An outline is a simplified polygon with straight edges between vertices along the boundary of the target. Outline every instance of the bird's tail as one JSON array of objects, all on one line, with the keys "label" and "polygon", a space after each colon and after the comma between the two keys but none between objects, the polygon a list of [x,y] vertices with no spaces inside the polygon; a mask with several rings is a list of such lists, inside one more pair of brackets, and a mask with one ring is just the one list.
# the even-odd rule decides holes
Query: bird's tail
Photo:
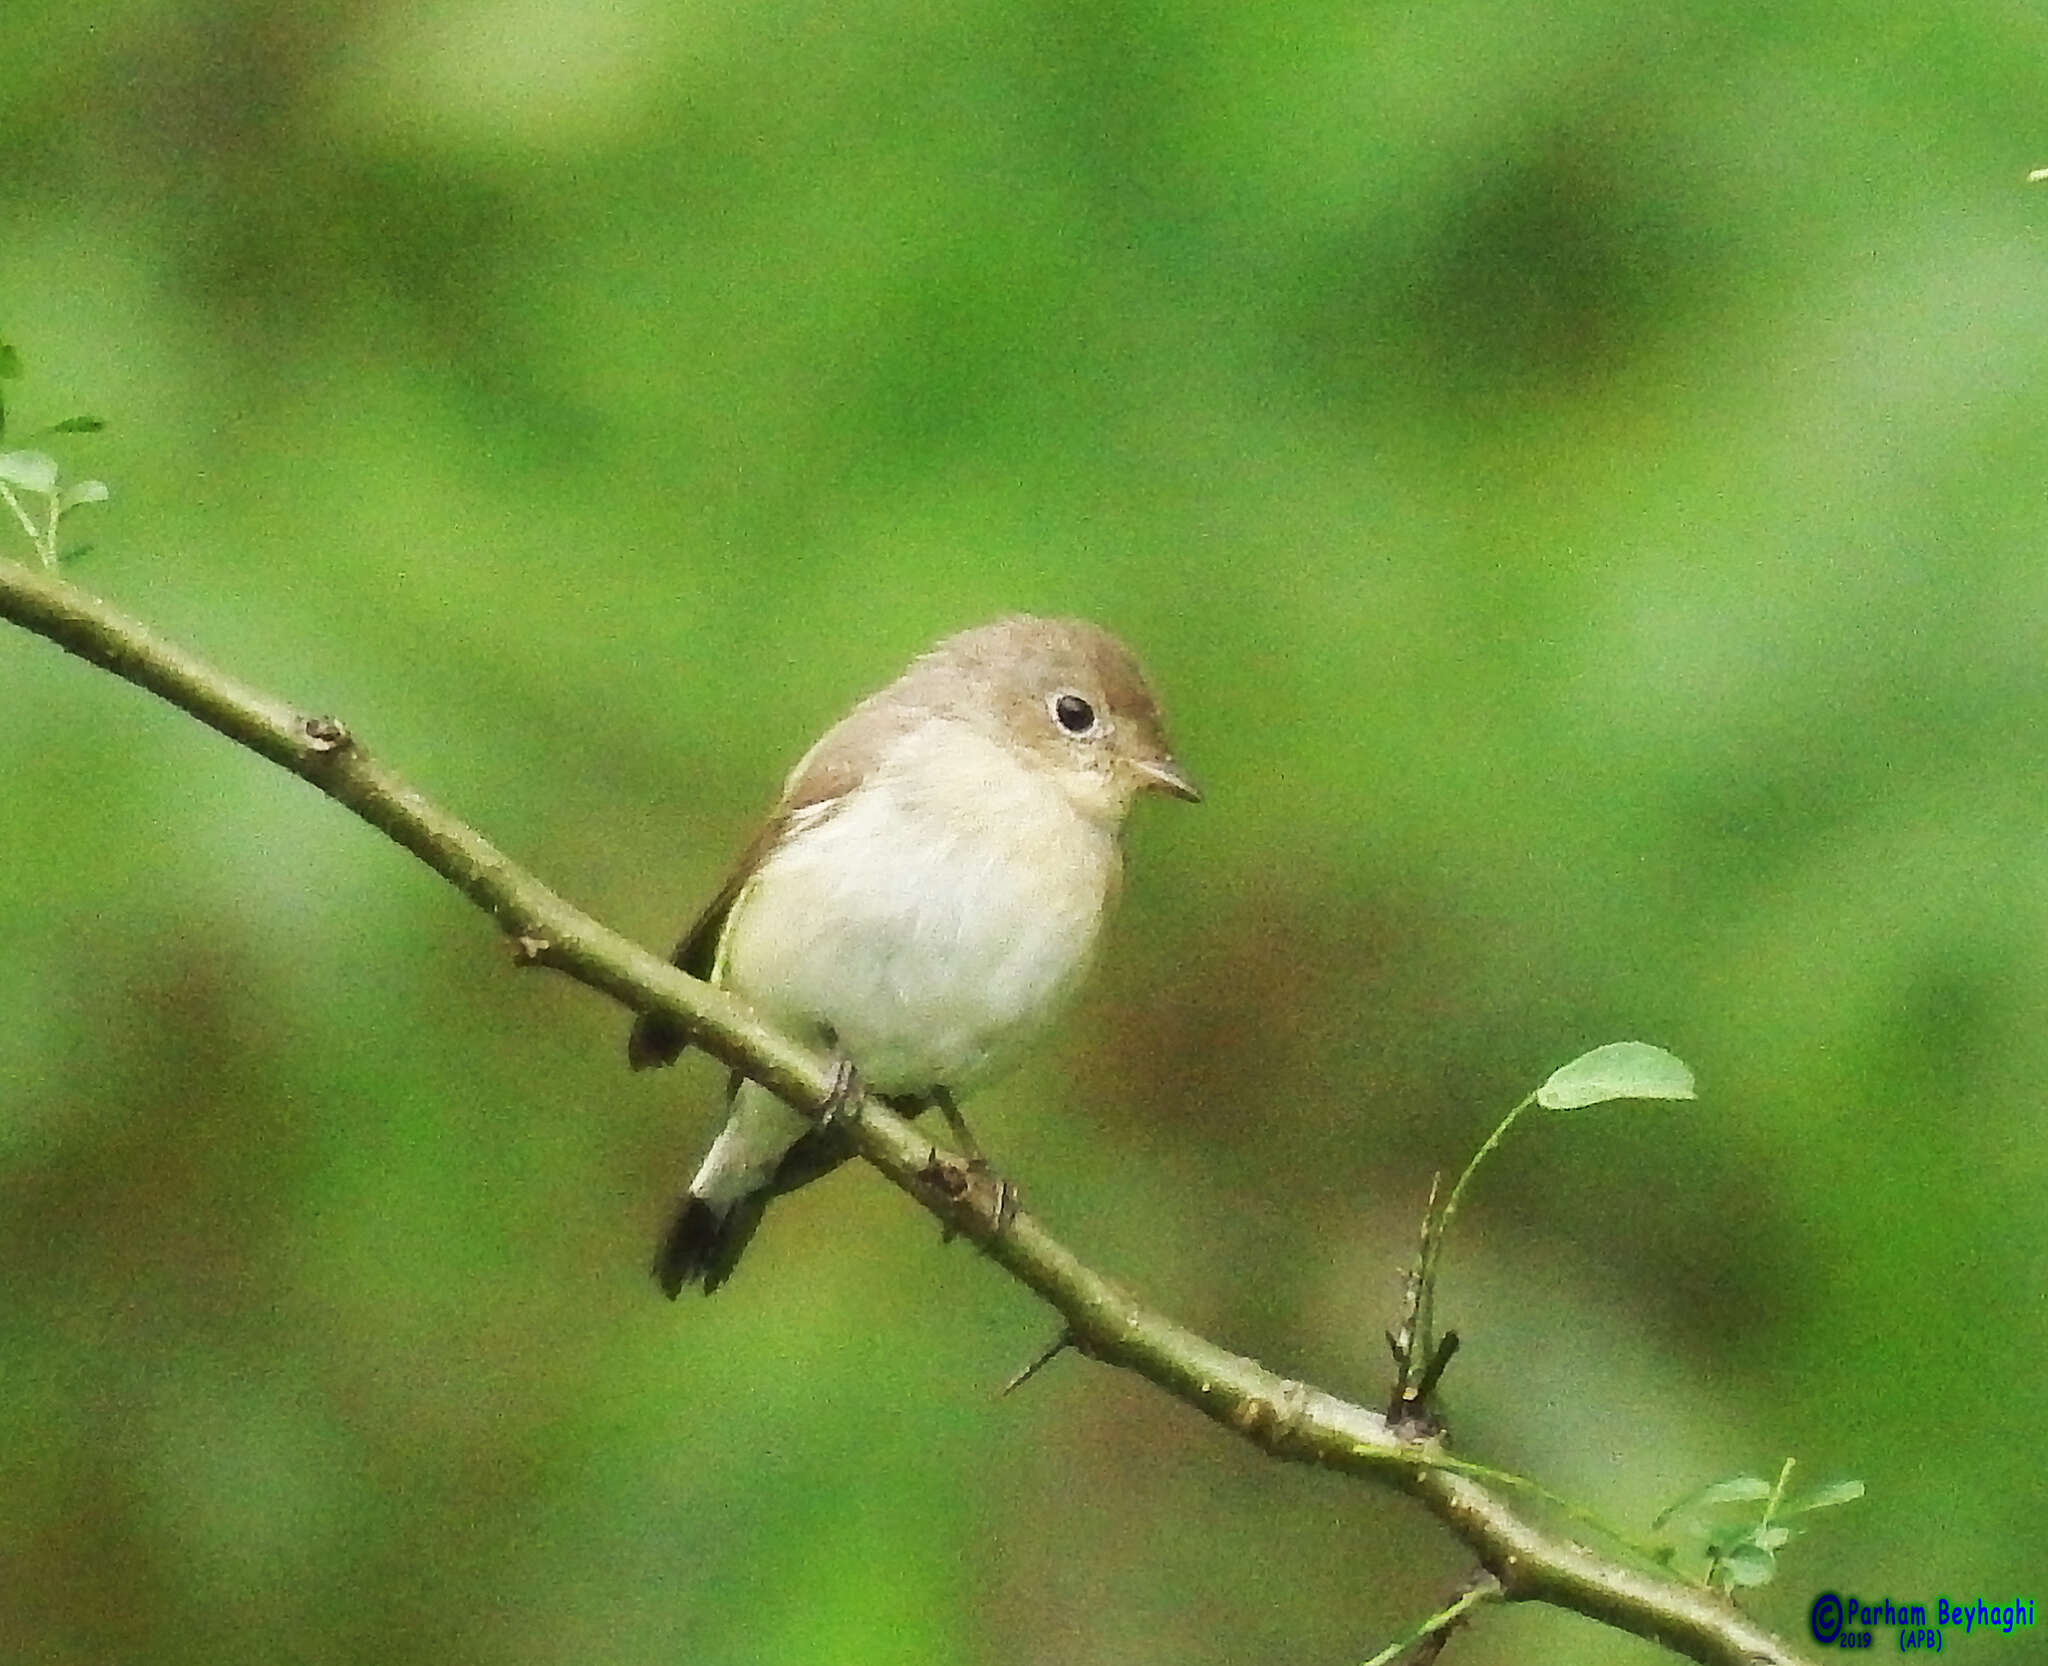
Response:
[{"label": "bird's tail", "polygon": [[765,1212],[773,1190],[766,1186],[723,1204],[690,1193],[683,1198],[658,1246],[650,1272],[668,1298],[675,1299],[686,1285],[697,1284],[709,1295],[728,1278]]},{"label": "bird's tail", "polygon": [[729,1119],[705,1157],[660,1242],[651,1271],[660,1288],[673,1300],[685,1285],[698,1284],[708,1294],[726,1281],[757,1227],[771,1199],[816,1177],[850,1156],[851,1148],[842,1131],[819,1129],[764,1088],[735,1076],[728,1086]]}]

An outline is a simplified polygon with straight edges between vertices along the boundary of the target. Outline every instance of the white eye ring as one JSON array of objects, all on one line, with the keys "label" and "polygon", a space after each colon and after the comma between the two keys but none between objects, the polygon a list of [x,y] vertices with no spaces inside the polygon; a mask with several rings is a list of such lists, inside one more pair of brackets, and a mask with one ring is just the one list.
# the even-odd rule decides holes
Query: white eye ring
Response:
[{"label": "white eye ring", "polygon": [[1097,714],[1092,704],[1081,695],[1068,691],[1056,695],[1050,704],[1053,718],[1065,732],[1078,737],[1092,732],[1097,727]]}]

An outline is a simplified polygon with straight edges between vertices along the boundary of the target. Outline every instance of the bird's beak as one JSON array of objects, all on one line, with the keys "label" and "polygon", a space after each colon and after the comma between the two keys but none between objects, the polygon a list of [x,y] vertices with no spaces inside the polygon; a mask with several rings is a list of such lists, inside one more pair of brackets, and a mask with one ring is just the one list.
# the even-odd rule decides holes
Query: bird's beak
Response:
[{"label": "bird's beak", "polygon": [[1201,802],[1202,794],[1182,768],[1169,754],[1155,758],[1139,760],[1135,767],[1143,779],[1145,789],[1162,792],[1192,803]]}]

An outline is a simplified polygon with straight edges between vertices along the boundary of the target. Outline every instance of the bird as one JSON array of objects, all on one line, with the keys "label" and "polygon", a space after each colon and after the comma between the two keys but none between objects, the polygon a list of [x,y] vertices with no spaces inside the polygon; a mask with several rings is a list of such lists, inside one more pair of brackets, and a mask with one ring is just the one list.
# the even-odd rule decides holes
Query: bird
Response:
[{"label": "bird", "polygon": [[[871,1090],[908,1115],[936,1105],[977,1164],[982,1157],[957,1109],[957,1097],[1001,1072],[1056,1017],[1086,974],[1122,879],[1121,829],[1137,798],[1153,793],[1199,803],[1201,795],[1174,755],[1158,705],[1136,658],[1119,639],[1088,622],[1017,614],[945,637],[826,732],[792,768],[766,820],[670,956],[675,966],[738,997],[787,1034],[832,1056],[843,1088]],[[691,1284],[710,1294],[728,1280],[772,1199],[827,1174],[853,1153],[849,1132],[829,1116],[816,1123],[735,1071],[726,1087],[727,1116],[660,1239],[651,1274],[671,1300]],[[689,1045],[688,1027],[667,1013],[642,1013],[631,1028],[626,1055],[635,1070],[672,1063]]]}]

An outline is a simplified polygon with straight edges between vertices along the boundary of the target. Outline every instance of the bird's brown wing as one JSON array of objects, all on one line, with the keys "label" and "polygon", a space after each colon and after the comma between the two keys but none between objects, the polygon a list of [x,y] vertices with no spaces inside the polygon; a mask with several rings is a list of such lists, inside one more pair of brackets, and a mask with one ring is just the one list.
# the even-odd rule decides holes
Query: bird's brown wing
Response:
[{"label": "bird's brown wing", "polygon": [[[715,896],[679,940],[669,958],[672,964],[698,980],[711,981],[726,921],[757,867],[782,834],[785,819],[777,816],[751,842]],[[690,1039],[687,1025],[668,1013],[648,1012],[638,1015],[628,1037],[627,1055],[630,1066],[636,1070],[671,1064],[686,1050]]]},{"label": "bird's brown wing", "polygon": [[[813,747],[793,770],[768,821],[748,845],[713,898],[679,940],[669,959],[691,977],[714,982],[720,946],[729,916],[764,861],[793,830],[815,826],[872,770],[897,726],[873,699],[861,704]],[[685,1023],[662,1012],[638,1015],[628,1038],[627,1059],[634,1070],[672,1064],[691,1043]]]}]

